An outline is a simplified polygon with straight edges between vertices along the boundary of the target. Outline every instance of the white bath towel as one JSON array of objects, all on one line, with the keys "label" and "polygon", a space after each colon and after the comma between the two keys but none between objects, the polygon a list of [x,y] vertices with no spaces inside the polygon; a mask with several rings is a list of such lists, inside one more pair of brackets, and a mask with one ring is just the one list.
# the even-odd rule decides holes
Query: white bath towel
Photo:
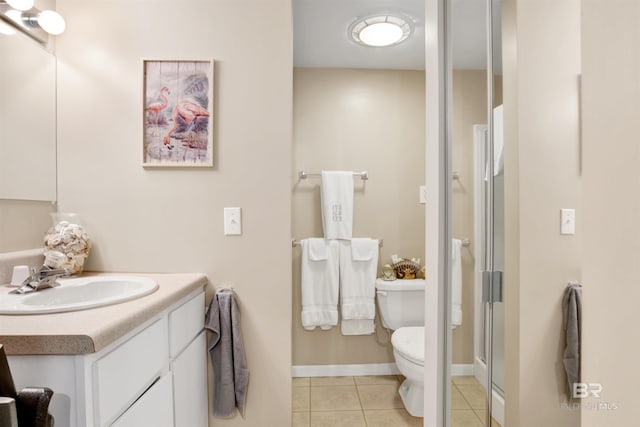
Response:
[{"label": "white bath towel", "polygon": [[[503,174],[504,164],[504,118],[503,105],[499,105],[493,109],[493,173],[495,177]],[[489,176],[489,160],[487,160],[485,171],[485,176],[484,180],[488,182]]]},{"label": "white bath towel", "polygon": [[362,238],[355,238],[350,241],[340,241],[340,297],[342,318],[341,323],[341,331],[343,335],[366,335],[374,333],[375,329],[374,321],[375,317],[375,282],[377,273],[378,255],[378,241],[374,239]]},{"label": "white bath towel", "polygon": [[350,239],[352,236],[353,218],[353,207],[354,187],[353,172],[349,171],[322,171],[321,190],[322,217],[324,233],[324,237],[328,239]]},{"label": "white bath towel", "polygon": [[308,330],[312,330],[319,326],[322,330],[327,330],[338,323],[339,268],[339,247],[337,241],[328,240],[320,238],[301,239],[302,252],[301,261],[301,283],[302,309],[301,318],[303,327]]},{"label": "white bath towel", "polygon": [[452,268],[451,275],[452,297],[452,313],[451,317],[452,321],[452,328],[454,329],[462,324],[462,275],[461,248],[462,242],[458,239],[452,239]]}]

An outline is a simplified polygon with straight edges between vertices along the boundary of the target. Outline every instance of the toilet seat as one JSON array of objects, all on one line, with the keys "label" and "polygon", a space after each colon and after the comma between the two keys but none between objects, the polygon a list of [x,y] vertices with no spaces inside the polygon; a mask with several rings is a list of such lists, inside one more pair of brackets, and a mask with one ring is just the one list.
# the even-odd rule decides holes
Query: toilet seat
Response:
[{"label": "toilet seat", "polygon": [[423,325],[418,327],[402,327],[396,330],[392,335],[391,340],[393,348],[404,358],[418,365],[424,365],[424,329]]}]

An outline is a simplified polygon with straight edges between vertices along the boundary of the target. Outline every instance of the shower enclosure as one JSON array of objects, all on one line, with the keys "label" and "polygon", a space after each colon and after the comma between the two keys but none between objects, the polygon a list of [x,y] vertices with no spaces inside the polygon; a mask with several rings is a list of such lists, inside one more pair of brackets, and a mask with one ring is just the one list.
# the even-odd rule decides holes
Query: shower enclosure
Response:
[{"label": "shower enclosure", "polygon": [[[486,425],[504,425],[504,282],[504,165],[502,153],[502,90],[501,19],[502,0],[427,0],[427,19],[432,19],[433,30],[427,37],[427,93],[433,96],[427,106],[427,186],[434,194],[427,207],[427,248],[428,258],[427,271],[437,271],[430,284],[435,287],[428,290],[427,307],[436,313],[427,313],[427,324],[437,325],[438,337],[430,337],[427,330],[427,343],[437,343],[438,354],[425,350],[425,367],[442,373],[425,372],[425,414],[430,404],[434,411],[424,425],[450,426],[461,415],[474,415]],[[471,235],[471,245],[462,251],[462,296],[463,316],[462,325],[451,331],[452,273],[452,238],[460,238]],[[461,411],[455,394],[464,387],[482,390],[486,399],[468,402],[470,411]],[[459,348],[468,341],[459,337],[469,333],[474,337],[472,349]],[[429,365],[427,357],[435,358]],[[429,381],[436,385],[430,390]]]}]

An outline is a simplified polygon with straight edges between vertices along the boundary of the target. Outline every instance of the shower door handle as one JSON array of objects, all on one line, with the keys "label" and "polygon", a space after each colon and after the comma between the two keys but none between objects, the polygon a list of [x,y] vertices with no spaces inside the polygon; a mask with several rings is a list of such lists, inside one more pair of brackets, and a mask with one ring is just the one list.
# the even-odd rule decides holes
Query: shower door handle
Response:
[{"label": "shower door handle", "polygon": [[503,271],[482,271],[482,302],[487,303],[503,302],[502,294],[503,284],[502,286],[503,280],[502,281]]}]

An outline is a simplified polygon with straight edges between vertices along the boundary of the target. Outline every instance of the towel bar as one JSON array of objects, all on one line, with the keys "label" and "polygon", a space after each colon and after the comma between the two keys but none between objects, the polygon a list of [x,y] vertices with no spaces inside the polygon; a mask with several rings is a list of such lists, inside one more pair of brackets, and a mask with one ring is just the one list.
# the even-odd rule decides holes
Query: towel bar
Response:
[{"label": "towel bar", "polygon": [[[299,171],[298,174],[299,179],[306,179],[309,177],[318,177],[322,175],[321,173],[312,173],[303,171]],[[362,172],[353,172],[354,177],[355,176],[359,176],[364,182],[364,180],[368,180],[368,174],[367,170]]]},{"label": "towel bar", "polygon": [[[301,245],[300,242],[300,240],[293,239],[292,242],[292,247],[296,247]],[[383,239],[377,239],[379,243],[379,247],[382,247],[383,245]]]}]

